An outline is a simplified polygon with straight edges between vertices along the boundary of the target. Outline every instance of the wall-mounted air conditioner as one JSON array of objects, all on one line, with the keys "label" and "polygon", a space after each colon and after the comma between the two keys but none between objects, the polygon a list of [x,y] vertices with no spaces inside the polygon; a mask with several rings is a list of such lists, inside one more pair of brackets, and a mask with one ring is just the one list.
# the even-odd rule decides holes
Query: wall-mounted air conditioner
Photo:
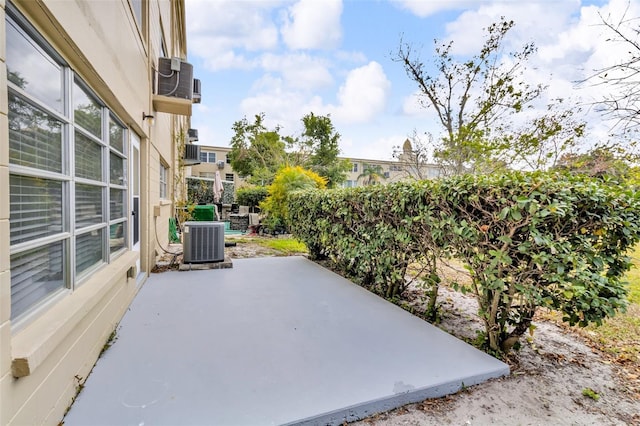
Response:
[{"label": "wall-mounted air conditioner", "polygon": [[196,129],[188,129],[188,136],[189,142],[194,142],[198,141],[198,130]]},{"label": "wall-mounted air conditioner", "polygon": [[219,161],[218,160],[217,165],[219,169],[223,169],[225,166],[225,162],[223,161]]},{"label": "wall-mounted air conditioner", "polygon": [[224,222],[200,222],[185,222],[183,230],[183,263],[199,263],[224,261]]},{"label": "wall-mounted air conditioner", "polygon": [[164,58],[162,57],[158,59],[157,80],[157,86],[153,98],[154,109],[160,112],[164,112],[181,115],[191,115],[191,109],[194,85],[193,80],[193,66],[179,58]]},{"label": "wall-mounted air conditioner", "polygon": [[192,144],[185,144],[184,157],[183,159],[184,165],[193,165],[200,164],[200,150],[201,146]]},{"label": "wall-mounted air conditioner", "polygon": [[193,82],[193,96],[192,101],[197,104],[201,103],[201,81],[198,79],[194,79]]},{"label": "wall-mounted air conditioner", "polygon": [[156,94],[161,95],[191,100],[193,97],[193,67],[190,63],[185,62],[178,58],[159,58],[158,67],[158,85]]}]

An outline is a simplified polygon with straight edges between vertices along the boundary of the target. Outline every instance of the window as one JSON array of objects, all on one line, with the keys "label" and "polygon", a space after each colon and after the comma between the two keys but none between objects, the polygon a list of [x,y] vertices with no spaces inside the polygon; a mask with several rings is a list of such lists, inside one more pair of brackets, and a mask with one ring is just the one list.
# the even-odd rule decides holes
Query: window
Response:
[{"label": "window", "polygon": [[234,174],[232,173],[226,173],[225,176],[225,180],[228,181],[233,182],[234,180]]},{"label": "window", "polygon": [[230,155],[227,154],[226,157],[226,164],[231,164],[231,160]]},{"label": "window", "polygon": [[352,172],[358,172],[358,163],[353,163]]},{"label": "window", "polygon": [[203,163],[215,163],[216,161],[216,153],[214,152],[205,152],[201,151],[200,156],[200,162]]},{"label": "window", "polygon": [[393,164],[389,166],[389,170],[392,171],[402,171],[402,167],[401,165]]},{"label": "window", "polygon": [[168,168],[161,162],[159,167],[160,173],[159,179],[160,185],[160,190],[159,195],[161,199],[166,199],[168,194],[167,189],[167,184]]},{"label": "window", "polygon": [[383,175],[385,179],[388,179],[390,176],[390,172],[386,171]]},{"label": "window", "polygon": [[355,181],[350,180],[346,180],[343,185],[343,187],[348,188],[354,187],[356,186]]},{"label": "window", "polygon": [[125,249],[127,233],[126,130],[90,89],[9,3],[6,18],[6,62],[8,81],[8,95],[10,216],[11,319],[18,319],[59,291],[76,288],[93,270],[110,261],[112,256]]}]

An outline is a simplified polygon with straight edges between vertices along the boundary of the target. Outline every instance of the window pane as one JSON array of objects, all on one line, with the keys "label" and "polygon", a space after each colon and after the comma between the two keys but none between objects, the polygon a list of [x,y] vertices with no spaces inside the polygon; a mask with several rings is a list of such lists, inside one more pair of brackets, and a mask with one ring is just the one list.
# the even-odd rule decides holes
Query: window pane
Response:
[{"label": "window pane", "polygon": [[117,150],[122,153],[124,152],[124,139],[125,133],[123,128],[114,122],[115,121],[109,120],[109,142],[111,147]]},{"label": "window pane", "polygon": [[125,202],[124,198],[125,194],[125,191],[120,189],[110,188],[110,220],[114,220],[119,218],[126,217],[125,212]]},{"label": "window pane", "polygon": [[23,313],[32,306],[54,292],[65,287],[65,281],[63,272],[64,258],[64,243],[61,241],[11,256],[10,260],[11,276],[11,319],[15,318]]},{"label": "window pane", "polygon": [[76,200],[76,229],[90,225],[97,224],[103,222],[102,215],[102,188],[97,186],[82,184],[76,184],[75,188]]},{"label": "window pane", "polygon": [[76,237],[76,273],[79,274],[89,268],[103,261],[103,245],[102,241],[104,229],[98,229]]},{"label": "window pane", "polygon": [[125,177],[125,160],[121,157],[113,153],[110,153],[110,183],[123,186],[126,184]]},{"label": "window pane", "polygon": [[200,162],[205,163],[207,162],[208,157],[206,152],[201,152],[200,155]]},{"label": "window pane", "polygon": [[101,155],[102,147],[87,137],[78,132],[75,132],[75,175],[81,177],[98,181],[102,181],[102,166]]},{"label": "window pane", "polygon": [[76,83],[73,88],[74,90],[73,100],[74,116],[75,123],[96,136],[101,138],[102,120],[102,107],[94,100]]},{"label": "window pane", "polygon": [[127,227],[127,221],[115,224],[110,226],[110,237],[109,241],[110,245],[110,253],[112,254],[117,251],[124,248],[126,243],[125,234]]},{"label": "window pane", "polygon": [[62,219],[62,183],[46,179],[11,175],[10,180],[10,241],[11,245],[63,232]]},{"label": "window pane", "polygon": [[17,96],[9,93],[8,97],[9,107],[8,119],[9,123],[9,135],[10,163],[55,172],[62,172],[62,124],[51,116],[25,102]]},{"label": "window pane", "polygon": [[6,40],[6,56],[7,76],[8,80],[54,109],[59,112],[63,112],[62,93],[62,87],[63,75],[62,68],[30,39],[25,37],[17,28],[17,26],[11,19],[7,19]]}]

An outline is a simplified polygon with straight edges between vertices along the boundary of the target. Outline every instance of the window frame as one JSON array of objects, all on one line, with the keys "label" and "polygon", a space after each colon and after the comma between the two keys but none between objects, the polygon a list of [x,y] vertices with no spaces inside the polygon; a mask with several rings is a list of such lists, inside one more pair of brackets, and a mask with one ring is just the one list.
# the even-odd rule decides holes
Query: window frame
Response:
[{"label": "window frame", "polygon": [[[97,270],[102,268],[127,250],[128,230],[127,224],[129,205],[129,191],[126,175],[131,162],[127,155],[129,130],[80,76],[44,38],[37,30],[11,3],[6,2],[5,27],[12,26],[30,45],[37,52],[44,55],[61,69],[61,77],[58,83],[62,99],[60,112],[55,105],[47,104],[37,91],[22,88],[7,79],[7,91],[14,97],[60,123],[60,171],[47,170],[37,163],[25,165],[15,164],[13,156],[9,155],[9,178],[31,178],[61,184],[61,229],[50,234],[35,234],[24,240],[9,245],[9,254],[12,274],[11,285],[11,304],[13,309],[15,301],[13,295],[14,287],[24,278],[16,274],[13,263],[30,252],[47,249],[61,243],[61,286],[49,291],[50,281],[33,281],[27,285],[27,298],[36,300],[18,310],[12,309],[12,327],[20,327],[48,306],[79,287]],[[100,150],[100,178],[78,176],[76,168],[77,135],[85,137]],[[78,86],[98,107],[101,128],[99,136],[78,125],[75,118],[74,91]],[[99,209],[93,222],[76,226],[80,216],[77,210],[78,188],[83,185],[96,188],[99,193]],[[90,252],[94,261],[81,271],[77,271],[82,259],[78,254],[79,245],[86,243],[88,237],[96,238],[98,250]],[[122,216],[112,220],[110,209],[110,188],[122,189],[123,205]],[[112,153],[123,161],[125,179],[117,184],[111,183],[110,166]],[[124,246],[112,253],[110,249],[110,231],[112,226],[123,223]],[[112,121],[121,129],[123,152],[111,146],[110,133]],[[6,58],[6,65],[16,62],[16,57]],[[9,104],[9,115],[18,114]],[[20,210],[10,208],[10,213],[23,214]],[[18,145],[18,153],[29,146]],[[45,212],[43,218],[51,217],[50,212]],[[10,196],[14,195],[13,188],[9,188]]]},{"label": "window frame", "polygon": [[168,183],[169,167],[160,159],[159,166],[159,198],[164,200],[168,199]]}]

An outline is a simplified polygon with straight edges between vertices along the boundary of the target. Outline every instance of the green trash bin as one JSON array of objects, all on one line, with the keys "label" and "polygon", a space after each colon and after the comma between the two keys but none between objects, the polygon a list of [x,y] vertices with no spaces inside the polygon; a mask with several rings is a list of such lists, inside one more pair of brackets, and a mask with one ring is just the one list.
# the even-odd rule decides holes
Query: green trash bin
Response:
[{"label": "green trash bin", "polygon": [[197,205],[192,213],[192,217],[194,221],[216,221],[215,212],[215,205]]}]

